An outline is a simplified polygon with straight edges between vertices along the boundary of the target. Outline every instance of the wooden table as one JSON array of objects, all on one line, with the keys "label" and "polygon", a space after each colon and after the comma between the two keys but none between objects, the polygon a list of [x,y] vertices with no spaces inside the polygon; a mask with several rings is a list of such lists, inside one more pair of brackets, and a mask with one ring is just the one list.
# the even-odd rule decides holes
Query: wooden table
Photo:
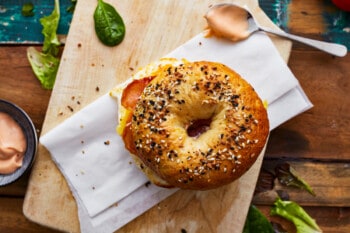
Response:
[{"label": "wooden table", "polygon": [[[337,58],[300,44],[294,44],[288,65],[300,82],[307,95],[314,104],[314,108],[296,117],[277,128],[272,132],[261,172],[263,174],[277,163],[283,161],[289,162],[306,181],[311,185],[316,193],[316,198],[305,192],[291,188],[282,188],[288,192],[290,199],[302,205],[309,214],[315,219],[324,232],[349,232],[350,228],[350,101],[348,95],[350,91],[350,54],[343,58]],[[42,126],[50,97],[51,91],[43,90],[33,74],[26,57],[27,45],[0,46],[0,98],[6,99],[15,103],[23,108],[30,116],[39,132]],[[22,205],[29,177],[29,173],[25,177],[13,184],[0,188],[0,232],[53,232],[53,230],[40,226],[27,220],[22,213]],[[306,3],[294,0],[289,3],[288,8],[289,15],[288,20],[283,26],[293,33],[318,39],[323,39],[322,35],[327,29],[327,23],[323,19],[325,10],[329,10],[329,4],[323,4],[316,0],[310,1]],[[274,199],[273,191],[257,194],[252,201],[267,215]],[[273,217],[274,221],[282,222],[288,229],[292,229],[291,225],[279,218]],[[281,189],[280,185],[276,184],[275,189]]]}]

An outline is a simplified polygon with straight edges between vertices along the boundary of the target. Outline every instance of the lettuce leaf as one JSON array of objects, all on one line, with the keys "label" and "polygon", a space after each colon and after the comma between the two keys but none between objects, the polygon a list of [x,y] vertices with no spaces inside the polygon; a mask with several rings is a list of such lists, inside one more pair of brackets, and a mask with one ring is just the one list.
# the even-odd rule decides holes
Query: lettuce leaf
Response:
[{"label": "lettuce leaf", "polygon": [[51,14],[51,15],[43,17],[40,20],[41,25],[42,23],[43,28],[42,33],[44,36],[44,40],[42,52],[46,54],[48,53],[54,56],[58,55],[60,43],[57,35],[57,31],[59,23],[60,15],[60,7],[59,0],[55,0],[55,4],[54,9]]},{"label": "lettuce leaf", "polygon": [[60,60],[50,54],[45,54],[38,51],[33,47],[29,47],[27,50],[27,56],[30,63],[33,71],[41,83],[42,87],[45,89],[52,89],[54,85],[58,68]]},{"label": "lettuce leaf", "polygon": [[303,208],[296,203],[291,201],[283,201],[282,199],[278,198],[277,198],[271,210],[270,214],[273,215],[277,215],[282,217],[294,223],[295,226],[297,230],[297,233],[318,233],[322,232],[322,231],[317,224],[315,220],[308,215]]},{"label": "lettuce leaf", "polygon": [[37,51],[34,47],[28,47],[27,52],[27,56],[30,63],[33,71],[36,76],[40,82],[43,88],[51,90],[54,85],[60,61],[58,57],[60,43],[57,34],[57,30],[59,22],[60,16],[59,4],[59,0],[55,0],[55,4],[53,12],[49,16],[41,17],[40,21],[43,27],[42,33],[44,37],[42,52]]}]

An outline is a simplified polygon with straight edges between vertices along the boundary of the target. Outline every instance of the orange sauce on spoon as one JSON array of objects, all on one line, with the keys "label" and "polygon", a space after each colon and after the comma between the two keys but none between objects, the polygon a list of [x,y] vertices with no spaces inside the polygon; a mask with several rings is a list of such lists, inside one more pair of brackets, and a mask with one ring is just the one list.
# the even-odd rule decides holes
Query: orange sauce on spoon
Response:
[{"label": "orange sauce on spoon", "polygon": [[248,23],[247,19],[248,17],[248,13],[245,9],[232,5],[228,5],[222,4],[224,5],[219,5],[215,6],[208,11],[208,13],[204,16],[207,20],[208,26],[209,31],[207,37],[213,35],[218,37],[222,37],[236,42],[248,38],[250,34],[248,30]]}]

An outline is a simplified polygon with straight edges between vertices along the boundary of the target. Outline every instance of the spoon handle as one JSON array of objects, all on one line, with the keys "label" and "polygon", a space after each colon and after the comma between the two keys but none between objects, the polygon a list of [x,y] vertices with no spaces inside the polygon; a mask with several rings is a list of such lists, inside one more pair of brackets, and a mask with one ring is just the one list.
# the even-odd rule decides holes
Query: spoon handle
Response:
[{"label": "spoon handle", "polygon": [[283,31],[282,32],[269,29],[264,27],[260,27],[261,30],[269,33],[273,34],[300,42],[305,44],[323,51],[336,56],[342,57],[346,55],[347,53],[347,48],[343,45],[338,44],[334,43],[330,43],[311,39],[294,35],[287,33]]}]

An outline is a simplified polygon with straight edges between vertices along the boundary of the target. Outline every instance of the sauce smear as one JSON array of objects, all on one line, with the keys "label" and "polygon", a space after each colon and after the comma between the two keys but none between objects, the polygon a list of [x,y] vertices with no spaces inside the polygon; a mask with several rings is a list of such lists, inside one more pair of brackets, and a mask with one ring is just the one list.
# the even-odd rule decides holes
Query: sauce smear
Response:
[{"label": "sauce smear", "polygon": [[25,136],[21,128],[18,124],[12,117],[5,113],[0,112],[0,174],[8,174],[12,173],[17,169],[22,166],[24,154],[26,150],[27,144]]}]

